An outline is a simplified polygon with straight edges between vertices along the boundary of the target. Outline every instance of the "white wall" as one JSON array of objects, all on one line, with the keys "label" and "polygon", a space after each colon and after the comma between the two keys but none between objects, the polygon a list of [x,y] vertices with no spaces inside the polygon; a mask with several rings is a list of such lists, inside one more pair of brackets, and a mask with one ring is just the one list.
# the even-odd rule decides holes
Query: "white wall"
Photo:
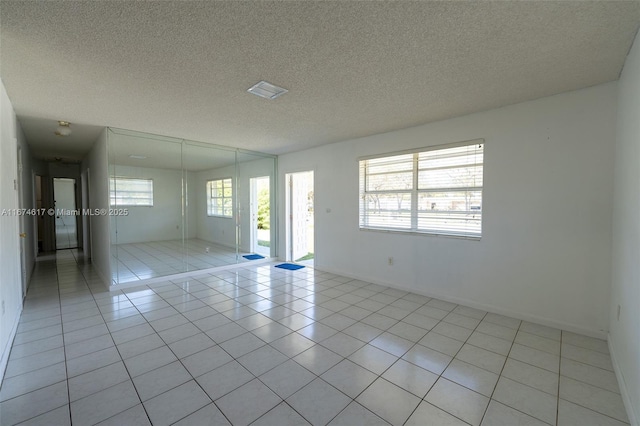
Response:
[{"label": "white wall", "polygon": [[[0,364],[0,382],[3,377],[11,346],[22,308],[22,298],[19,233],[19,217],[15,215],[0,215],[0,349],[1,353]],[[17,178],[17,131],[18,125],[14,111],[3,84],[0,79],[0,209],[18,209],[18,193],[14,188],[14,182]]]},{"label": "white wall", "polygon": [[[638,310],[640,306],[640,36],[637,36],[626,62],[618,84],[618,107],[615,161],[615,180],[613,220],[613,265],[611,299],[610,332],[609,337],[611,350],[617,370],[619,382],[631,423],[636,425],[640,424],[640,314]],[[618,321],[616,312],[620,305],[620,317]]]},{"label": "white wall", "polygon": [[[90,208],[93,210],[98,209],[109,209],[109,182],[107,140],[107,128],[101,132],[89,153],[83,160],[81,168],[82,172],[89,169]],[[111,285],[110,248],[110,217],[106,215],[95,215],[90,217],[92,265],[106,286]]]},{"label": "white wall", "polygon": [[[182,239],[183,235],[182,201],[182,171],[174,170],[115,165],[115,176],[126,177],[153,179],[154,199],[153,207],[133,206],[123,206],[118,208],[126,208],[129,212],[128,216],[115,217],[112,223],[116,224],[112,229],[112,242],[119,244]],[[189,229],[185,226],[187,233],[184,237],[191,238],[196,236],[195,228]],[[117,239],[114,237],[117,226]]]},{"label": "white wall", "polygon": [[[595,87],[425,125],[353,140],[280,156],[278,161],[280,194],[283,194],[284,174],[292,172],[315,169],[315,260],[317,268],[375,282],[388,284],[453,301],[550,325],[603,337],[608,329],[613,171],[613,142],[615,135],[616,82]],[[480,241],[420,235],[408,235],[358,230],[358,157],[467,140],[485,138],[483,235]],[[284,217],[280,214],[280,254],[284,253]],[[284,211],[284,196],[279,196],[279,211]],[[388,266],[387,258],[394,256],[394,266]]]}]

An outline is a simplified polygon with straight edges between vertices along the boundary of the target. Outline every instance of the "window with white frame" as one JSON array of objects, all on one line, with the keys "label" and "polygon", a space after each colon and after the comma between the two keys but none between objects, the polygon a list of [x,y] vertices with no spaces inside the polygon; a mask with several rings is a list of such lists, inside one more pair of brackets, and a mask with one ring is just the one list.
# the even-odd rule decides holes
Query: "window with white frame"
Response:
[{"label": "window with white frame", "polygon": [[153,179],[147,179],[124,177],[110,177],[110,202],[111,206],[153,206]]},{"label": "window with white frame", "polygon": [[432,147],[414,151],[395,153],[359,160],[360,186],[360,194],[359,225],[361,229],[400,231],[480,238],[482,227],[483,156],[484,140],[480,139],[463,143]]},{"label": "window with white frame", "polygon": [[222,179],[211,180],[206,183],[207,197],[207,212],[208,216],[213,216],[232,217],[232,178],[224,178]]}]

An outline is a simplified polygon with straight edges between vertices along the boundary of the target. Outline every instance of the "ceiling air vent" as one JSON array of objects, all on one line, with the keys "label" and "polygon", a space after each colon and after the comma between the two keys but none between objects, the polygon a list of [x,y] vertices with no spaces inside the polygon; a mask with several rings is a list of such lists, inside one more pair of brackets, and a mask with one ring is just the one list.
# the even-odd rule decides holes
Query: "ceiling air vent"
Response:
[{"label": "ceiling air vent", "polygon": [[268,82],[263,80],[254,85],[246,91],[258,96],[272,100],[288,92],[288,90],[274,85]]}]

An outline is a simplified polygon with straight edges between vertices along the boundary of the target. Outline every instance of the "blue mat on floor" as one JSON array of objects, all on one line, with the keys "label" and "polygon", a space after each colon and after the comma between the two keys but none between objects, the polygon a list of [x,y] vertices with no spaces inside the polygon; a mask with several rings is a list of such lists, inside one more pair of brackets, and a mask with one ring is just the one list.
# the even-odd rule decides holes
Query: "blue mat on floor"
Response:
[{"label": "blue mat on floor", "polygon": [[274,266],[277,268],[280,268],[288,270],[298,270],[304,268],[304,266],[303,265],[299,265],[288,263],[285,263]]},{"label": "blue mat on floor", "polygon": [[243,257],[249,260],[265,259],[263,258],[265,257],[257,254],[251,254],[249,255],[244,255]]}]

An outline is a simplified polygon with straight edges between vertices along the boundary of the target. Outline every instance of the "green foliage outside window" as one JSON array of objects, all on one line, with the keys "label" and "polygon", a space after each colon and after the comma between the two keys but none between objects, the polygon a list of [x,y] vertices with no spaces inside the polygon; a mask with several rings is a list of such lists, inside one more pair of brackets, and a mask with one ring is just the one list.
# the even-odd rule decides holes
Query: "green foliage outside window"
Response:
[{"label": "green foliage outside window", "polygon": [[258,224],[258,229],[270,230],[270,197],[268,188],[264,188],[259,192],[258,197],[258,216],[257,220]]}]

